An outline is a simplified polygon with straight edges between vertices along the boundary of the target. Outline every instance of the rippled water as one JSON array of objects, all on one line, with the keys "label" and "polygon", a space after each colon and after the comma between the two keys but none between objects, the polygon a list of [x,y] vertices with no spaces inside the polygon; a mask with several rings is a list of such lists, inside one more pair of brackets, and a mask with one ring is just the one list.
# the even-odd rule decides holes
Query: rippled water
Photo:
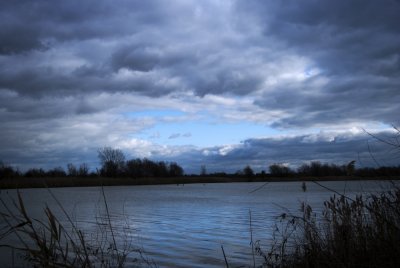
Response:
[{"label": "rippled water", "polygon": [[[104,187],[105,193],[113,225],[119,233],[118,243],[122,246],[126,241],[130,241],[133,247],[143,249],[145,257],[153,261],[160,267],[221,267],[225,265],[221,247],[223,245],[230,267],[252,266],[252,258],[250,240],[250,210],[252,219],[253,238],[260,241],[262,245],[267,246],[277,216],[284,212],[298,213],[300,202],[305,201],[318,210],[322,208],[322,203],[333,193],[313,183],[307,183],[307,192],[302,191],[301,182],[273,182],[252,193],[264,183],[195,184],[183,185]],[[88,187],[84,188],[60,188],[51,190],[80,228],[88,234],[96,232],[96,225],[104,211],[101,188],[97,187]],[[21,193],[31,216],[40,218],[44,215],[43,210],[47,203],[56,212],[60,219],[66,220],[47,189],[23,189]],[[351,195],[360,193],[380,191],[389,185],[372,181],[356,182],[327,182],[321,183],[339,192]],[[11,266],[11,250],[0,249],[0,254],[2,267]],[[8,200],[10,196],[15,196],[15,190],[1,190],[0,194],[3,200]],[[130,260],[138,256],[130,255]]]}]

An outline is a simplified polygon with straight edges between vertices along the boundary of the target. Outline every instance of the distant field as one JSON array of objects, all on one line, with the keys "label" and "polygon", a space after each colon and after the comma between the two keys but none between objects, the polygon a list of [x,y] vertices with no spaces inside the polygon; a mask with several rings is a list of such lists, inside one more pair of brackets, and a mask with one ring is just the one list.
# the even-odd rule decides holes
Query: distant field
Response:
[{"label": "distant field", "polygon": [[0,180],[0,189],[30,188],[61,187],[75,187],[98,186],[109,186],[132,185],[146,185],[169,184],[211,183],[247,182],[290,181],[309,181],[313,180],[320,181],[331,181],[352,180],[385,179],[398,180],[400,178],[374,177],[369,178],[361,177],[349,177],[345,176],[341,177],[289,177],[285,178],[273,177],[264,178],[256,177],[252,178],[240,177],[231,177],[191,176],[184,176],[182,177],[154,178],[116,178],[94,177],[71,177],[49,178],[9,178]]}]

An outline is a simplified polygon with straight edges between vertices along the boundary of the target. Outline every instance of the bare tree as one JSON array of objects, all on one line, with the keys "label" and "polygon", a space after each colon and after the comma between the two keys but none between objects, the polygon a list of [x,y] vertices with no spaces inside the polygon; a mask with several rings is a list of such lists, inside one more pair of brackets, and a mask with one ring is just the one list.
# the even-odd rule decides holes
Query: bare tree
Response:
[{"label": "bare tree", "polygon": [[71,163],[67,164],[67,173],[69,176],[76,177],[78,173],[76,166]]},{"label": "bare tree", "polygon": [[119,149],[115,149],[110,147],[103,147],[105,148],[100,148],[98,151],[98,155],[100,162],[102,166],[101,171],[102,176],[113,177],[120,175],[123,172],[125,163],[125,156],[123,152]]},{"label": "bare tree", "polygon": [[89,172],[89,167],[86,163],[82,163],[79,167],[78,171],[78,175],[81,177],[85,177],[88,176]]}]

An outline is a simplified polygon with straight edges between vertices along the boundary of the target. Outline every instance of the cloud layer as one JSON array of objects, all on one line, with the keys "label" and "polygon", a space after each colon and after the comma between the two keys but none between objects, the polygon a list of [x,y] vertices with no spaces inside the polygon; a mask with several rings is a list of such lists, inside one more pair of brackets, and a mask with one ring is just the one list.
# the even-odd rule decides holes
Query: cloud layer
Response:
[{"label": "cloud layer", "polygon": [[[230,156],[229,161],[217,157],[214,162],[223,165],[235,165],[234,159],[253,159],[249,154],[262,161],[272,158],[296,161],[299,152],[296,148],[278,149],[267,156],[255,152],[256,148],[275,148],[270,138],[249,137],[245,142],[218,146],[214,149],[202,148],[190,143],[190,139],[200,134],[191,129],[178,133],[172,129],[160,134],[175,140],[185,138],[189,146],[173,147],[155,143],[137,136],[155,126],[172,122],[248,122],[279,130],[284,137],[288,133],[298,133],[289,141],[306,151],[301,141],[305,136],[320,130],[342,133],[352,127],[378,128],[399,123],[400,105],[400,2],[395,0],[369,1],[287,1],[283,3],[268,1],[117,1],[68,1],[58,2],[40,1],[3,1],[0,6],[0,122],[2,130],[0,134],[1,159],[20,165],[52,163],[94,158],[91,152],[100,146],[130,146],[148,154],[179,158],[188,163],[208,151],[223,150]],[[184,113],[178,116],[146,116],[131,118],[126,113],[156,109],[173,109]],[[348,151],[359,151],[358,143],[349,141]],[[330,154],[331,160],[347,154],[338,147],[337,156]],[[205,139],[213,139],[211,130],[203,134]]]}]

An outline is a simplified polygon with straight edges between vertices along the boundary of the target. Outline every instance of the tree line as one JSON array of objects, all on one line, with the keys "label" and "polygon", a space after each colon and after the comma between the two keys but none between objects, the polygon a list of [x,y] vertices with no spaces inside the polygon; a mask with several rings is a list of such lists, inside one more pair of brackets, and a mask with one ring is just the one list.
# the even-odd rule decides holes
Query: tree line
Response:
[{"label": "tree line", "polygon": [[278,164],[274,164],[269,166],[270,174],[277,177],[294,176],[305,177],[324,177],[345,176],[368,177],[400,176],[400,166],[395,166],[389,167],[385,166],[377,167],[378,168],[371,167],[355,168],[355,161],[352,161],[347,164],[343,165],[338,165],[330,163],[322,163],[318,161],[312,161],[312,162],[303,164],[295,170],[283,165]]},{"label": "tree line", "polygon": [[140,159],[140,158],[125,160],[125,155],[120,149],[116,149],[109,147],[105,147],[98,150],[98,156],[101,165],[100,168],[95,171],[90,171],[89,166],[85,163],[78,165],[79,166],[69,163],[65,169],[62,167],[57,167],[47,170],[40,168],[32,168],[23,173],[17,169],[0,161],[0,178],[9,178],[26,177],[30,178],[53,177],[126,177],[133,178],[156,177],[176,177],[183,176],[184,172],[183,168],[175,162],[153,161],[146,158]]},{"label": "tree line", "polygon": [[355,161],[352,161],[345,165],[339,165],[331,163],[322,163],[319,161],[312,161],[308,163],[304,163],[295,169],[283,164],[275,163],[268,166],[268,171],[263,170],[257,173],[252,169],[250,165],[245,166],[243,169],[237,171],[233,174],[229,174],[224,172],[206,173],[206,166],[201,166],[201,176],[219,177],[236,176],[234,177],[261,178],[276,177],[280,178],[291,177],[341,177],[345,176],[366,177],[400,176],[400,166],[394,166],[390,167],[384,166],[376,168],[371,167],[357,168],[355,166]]},{"label": "tree line", "polygon": [[[90,171],[89,166],[84,163],[79,165],[67,164],[66,169],[58,167],[47,170],[40,168],[32,168],[23,173],[15,168],[0,161],[0,178],[6,178],[29,177],[33,178],[48,177],[118,177],[136,178],[157,177],[179,177],[184,175],[184,169],[175,162],[153,161],[146,158],[136,158],[127,160],[124,154],[120,149],[116,149],[109,147],[105,147],[98,150],[98,157],[100,161],[100,168],[95,171]],[[289,177],[338,177],[345,176],[368,177],[400,176],[400,166],[384,166],[376,168],[371,167],[355,168],[355,160],[345,165],[340,165],[329,163],[322,163],[318,161],[312,161],[301,165],[295,169],[283,164],[275,163],[268,166],[268,171],[263,170],[257,173],[248,165],[232,174],[221,172],[207,173],[206,166],[202,164],[200,172],[200,176],[211,177],[244,177],[248,178]]]}]

